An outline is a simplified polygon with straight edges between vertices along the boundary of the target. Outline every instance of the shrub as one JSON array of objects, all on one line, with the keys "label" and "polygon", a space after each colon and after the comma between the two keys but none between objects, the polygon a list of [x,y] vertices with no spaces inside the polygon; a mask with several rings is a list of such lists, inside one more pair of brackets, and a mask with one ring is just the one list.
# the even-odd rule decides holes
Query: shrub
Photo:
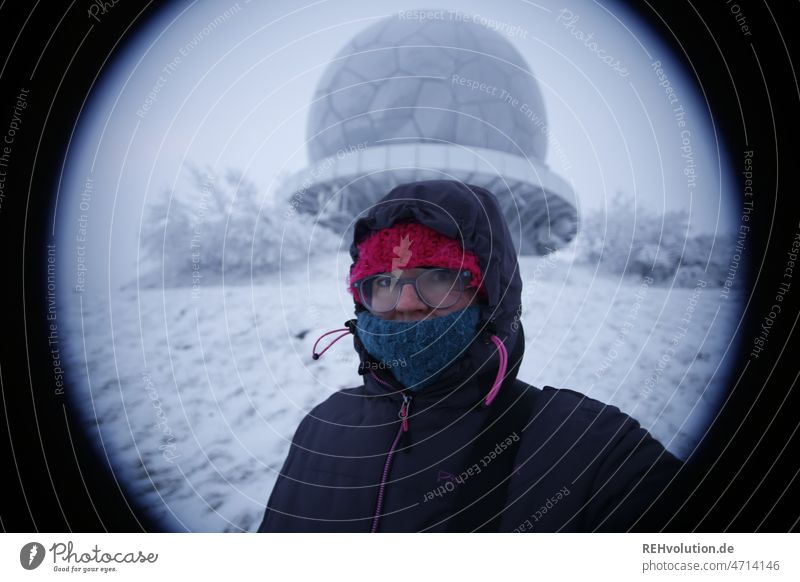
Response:
[{"label": "shrub", "polygon": [[635,275],[639,277],[651,276],[656,282],[669,283],[673,281],[677,286],[694,286],[700,278],[712,285],[721,285],[724,280],[733,240],[729,234],[712,235],[704,233],[692,235],[688,234],[689,214],[683,210],[659,214],[644,208],[641,203],[637,205],[633,197],[617,192],[605,209],[588,213],[581,222],[576,243],[576,257],[579,262],[598,267],[600,271],[616,275]]},{"label": "shrub", "polygon": [[287,215],[284,203],[266,198],[239,170],[229,169],[220,177],[215,176],[208,167],[203,170],[187,165],[188,186],[180,191],[164,190],[148,203],[141,244],[145,259],[158,271],[146,273],[146,283],[159,283],[169,286],[190,286],[199,279],[204,283],[221,281],[223,273],[226,281],[247,280],[298,264],[311,255],[335,251],[339,240],[332,232],[316,224],[313,216],[301,214]]}]

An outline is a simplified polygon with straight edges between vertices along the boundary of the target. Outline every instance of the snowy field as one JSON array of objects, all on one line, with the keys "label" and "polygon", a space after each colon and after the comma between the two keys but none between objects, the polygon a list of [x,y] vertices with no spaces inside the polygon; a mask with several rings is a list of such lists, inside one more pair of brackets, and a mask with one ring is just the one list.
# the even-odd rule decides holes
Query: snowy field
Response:
[{"label": "snowy field", "polygon": [[[268,497],[301,416],[335,390],[361,383],[351,337],[340,340],[318,361],[311,360],[311,347],[320,334],[339,327],[353,315],[352,301],[343,284],[351,259],[345,252],[282,271],[269,280],[200,288],[194,296],[191,287],[116,291],[109,307],[107,299],[83,297],[81,318],[79,297],[62,298],[60,320],[67,321],[68,361],[74,399],[79,402],[102,453],[109,457],[119,480],[161,520],[165,528],[178,531],[254,531],[258,526]],[[598,276],[561,258],[522,258],[520,262],[524,284],[522,320],[526,336],[526,355],[518,378],[535,385],[571,388],[621,408],[636,419],[675,454],[685,459],[702,437],[728,382],[725,370],[736,346],[729,345],[741,311],[741,296],[720,299],[718,287],[667,288],[627,279]]]}]

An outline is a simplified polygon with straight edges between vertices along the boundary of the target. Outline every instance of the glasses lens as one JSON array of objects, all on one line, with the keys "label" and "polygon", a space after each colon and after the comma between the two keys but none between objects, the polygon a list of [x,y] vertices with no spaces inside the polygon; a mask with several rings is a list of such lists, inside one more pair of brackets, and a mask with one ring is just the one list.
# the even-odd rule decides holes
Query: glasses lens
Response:
[{"label": "glasses lens", "polygon": [[422,297],[425,302],[432,307],[437,308],[446,308],[455,304],[460,297],[463,290],[462,280],[459,276],[459,271],[447,269],[430,269],[419,275],[417,282],[417,286]]},{"label": "glasses lens", "polygon": [[360,287],[362,299],[365,304],[369,309],[379,312],[388,311],[394,308],[399,292],[399,288],[397,284],[397,278],[387,275],[376,275],[363,280]]}]

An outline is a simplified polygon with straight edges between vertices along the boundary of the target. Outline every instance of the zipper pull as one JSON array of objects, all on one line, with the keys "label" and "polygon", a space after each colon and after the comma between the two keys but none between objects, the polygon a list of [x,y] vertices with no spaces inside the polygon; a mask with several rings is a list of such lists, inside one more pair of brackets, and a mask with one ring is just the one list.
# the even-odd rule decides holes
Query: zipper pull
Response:
[{"label": "zipper pull", "polygon": [[408,416],[410,407],[411,397],[405,394],[402,394],[403,398],[403,404],[402,404],[398,415],[402,422],[402,428],[403,432],[407,432],[409,427]]}]

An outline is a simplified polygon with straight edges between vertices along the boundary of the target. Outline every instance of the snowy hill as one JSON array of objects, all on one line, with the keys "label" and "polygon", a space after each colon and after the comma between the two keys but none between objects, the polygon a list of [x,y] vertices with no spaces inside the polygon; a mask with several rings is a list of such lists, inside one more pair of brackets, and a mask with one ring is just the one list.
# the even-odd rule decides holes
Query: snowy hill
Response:
[{"label": "snowy hill", "polygon": [[[350,261],[346,253],[315,257],[295,270],[285,270],[262,282],[202,287],[198,296],[189,288],[125,290],[111,298],[84,298],[82,318],[76,295],[66,306],[73,397],[82,405],[88,429],[96,433],[99,450],[110,459],[120,479],[169,529],[199,531],[255,531],[295,429],[303,415],[332,392],[361,382],[351,338],[343,338],[318,361],[311,360],[311,348],[317,337],[353,316],[352,302],[343,285]],[[735,298],[720,304],[716,287],[672,289],[643,284],[633,279],[597,277],[585,267],[571,267],[564,259],[525,257],[519,259],[524,283],[522,320],[526,335],[526,355],[518,377],[534,385],[572,388],[616,406],[635,417],[672,452],[685,458],[698,443],[726,385],[724,358],[741,309]]]}]

